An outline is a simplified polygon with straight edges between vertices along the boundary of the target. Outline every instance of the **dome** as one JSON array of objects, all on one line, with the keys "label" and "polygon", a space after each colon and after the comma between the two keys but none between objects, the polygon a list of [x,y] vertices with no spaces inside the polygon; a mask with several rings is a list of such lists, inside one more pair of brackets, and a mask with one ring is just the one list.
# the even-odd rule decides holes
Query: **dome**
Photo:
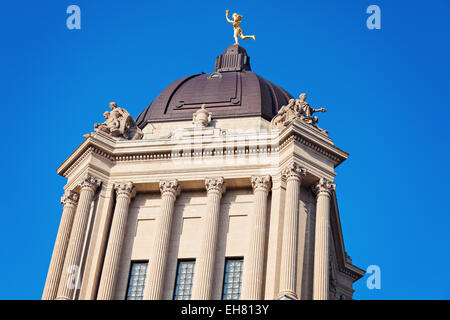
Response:
[{"label": "dome", "polygon": [[176,120],[192,120],[192,114],[204,104],[207,110],[212,112],[213,118],[226,118],[259,116],[270,121],[277,113],[281,106],[286,105],[292,97],[288,92],[251,71],[250,60],[244,48],[236,44],[227,48],[225,52],[216,58],[214,73],[207,74],[203,73],[181,78],[170,84],[136,119],[137,125],[142,129],[148,122],[158,122]]}]

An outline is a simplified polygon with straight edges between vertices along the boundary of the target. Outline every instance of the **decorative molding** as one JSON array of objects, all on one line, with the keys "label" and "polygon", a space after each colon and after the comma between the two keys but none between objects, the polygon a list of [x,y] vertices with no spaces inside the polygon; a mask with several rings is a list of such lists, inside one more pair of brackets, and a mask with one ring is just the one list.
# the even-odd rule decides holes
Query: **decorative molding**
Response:
[{"label": "decorative molding", "polygon": [[61,205],[62,203],[64,207],[69,206],[76,206],[78,201],[79,197],[78,193],[75,192],[70,190],[66,190],[64,194],[61,198]]},{"label": "decorative molding", "polygon": [[291,136],[295,141],[300,143],[305,146],[319,153],[320,154],[325,156],[335,162],[341,163],[341,162],[345,160],[340,157],[334,155],[323,148],[317,145],[303,137],[300,136],[296,134],[295,134]]},{"label": "decorative molding", "polygon": [[362,276],[361,274],[344,267],[339,267],[338,270],[341,273],[348,276],[355,281],[361,278]]},{"label": "decorative molding", "polygon": [[287,180],[290,179],[297,179],[301,180],[302,178],[306,173],[306,169],[305,169],[301,167],[296,163],[295,162],[291,162],[288,166],[283,169],[282,170],[282,174],[283,178]]},{"label": "decorative molding", "polygon": [[213,192],[221,193],[219,194],[221,195],[226,191],[225,182],[223,177],[215,177],[213,178],[206,178],[205,181],[205,186],[208,193]]},{"label": "decorative molding", "polygon": [[167,195],[173,196],[176,197],[180,194],[180,187],[179,183],[177,179],[173,179],[175,180],[161,180],[159,184],[160,190],[162,196]]},{"label": "decorative molding", "polygon": [[82,178],[82,179],[79,184],[81,190],[88,190],[92,192],[96,192],[95,191],[100,184],[100,180],[99,180],[90,174],[88,173],[86,173]]},{"label": "decorative molding", "polygon": [[132,182],[122,182],[115,185],[116,195],[118,197],[124,197],[132,199],[131,198],[135,196],[136,191],[134,186]]},{"label": "decorative molding", "polygon": [[323,178],[320,178],[320,179],[312,188],[313,191],[316,195],[317,198],[320,195],[326,195],[329,197],[331,197],[332,193],[335,189],[337,185],[328,180]]},{"label": "decorative molding", "polygon": [[251,181],[252,187],[254,191],[255,192],[260,190],[266,192],[264,193],[268,193],[270,191],[271,183],[271,176],[269,175],[265,175],[257,176],[255,175],[251,177]]},{"label": "decorative molding", "polygon": [[[268,144],[264,146],[252,145],[250,141],[246,141],[246,145],[232,147],[221,145],[214,147],[209,147],[205,145],[200,148],[193,148],[189,150],[177,147],[175,151],[168,149],[159,151],[147,152],[140,152],[129,154],[115,154],[111,151],[107,151],[97,146],[90,142],[83,152],[81,150],[81,155],[65,167],[67,168],[61,170],[60,174],[67,177],[76,169],[85,158],[92,154],[95,154],[102,157],[106,160],[113,162],[158,160],[179,159],[190,159],[228,156],[232,155],[237,156],[245,156],[263,154],[270,154],[280,152],[285,149],[288,145],[294,141],[323,156],[334,162],[336,166],[345,160],[346,157],[329,151],[311,140],[306,138],[297,132],[293,131],[284,136],[279,136],[279,141],[276,137],[268,138]],[[91,137],[87,139],[95,139],[95,137]]]},{"label": "decorative molding", "polygon": [[90,155],[93,154],[97,154],[101,156],[105,159],[113,162],[114,156],[107,152],[98,148],[93,146],[89,146],[80,157],[79,157],[69,166],[67,170],[63,172],[63,177],[68,177],[70,174],[72,172],[79,166],[82,161]]}]

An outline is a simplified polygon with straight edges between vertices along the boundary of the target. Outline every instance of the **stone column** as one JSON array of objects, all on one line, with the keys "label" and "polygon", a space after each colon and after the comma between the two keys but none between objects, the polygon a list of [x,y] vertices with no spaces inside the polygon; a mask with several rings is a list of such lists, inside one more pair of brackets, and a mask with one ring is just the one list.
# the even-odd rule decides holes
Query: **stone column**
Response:
[{"label": "stone column", "polygon": [[319,182],[313,188],[316,194],[316,219],[314,257],[313,300],[328,300],[329,282],[329,231],[330,201],[332,193],[335,188],[335,184],[325,179],[321,178]]},{"label": "stone column", "polygon": [[160,181],[161,201],[161,208],[160,213],[157,219],[154,242],[151,256],[149,260],[146,283],[144,291],[144,300],[161,300],[162,298],[164,281],[168,254],[169,244],[171,233],[175,199],[180,194],[180,188],[177,180],[169,180],[167,181]]},{"label": "stone column", "polygon": [[264,176],[252,176],[251,180],[255,199],[253,216],[251,222],[250,245],[244,264],[242,292],[242,300],[263,300],[263,280],[264,263],[265,241],[266,233],[265,235],[267,216],[267,198],[271,183],[271,178],[268,174]]},{"label": "stone column", "polygon": [[67,190],[60,200],[63,205],[63,211],[57,236],[55,243],[53,252],[44,289],[42,297],[42,300],[52,300],[56,298],[60,279],[63,268],[67,248],[69,241],[73,220],[78,199],[78,194],[72,191]]},{"label": "stone column", "polygon": [[296,163],[292,163],[281,172],[286,181],[285,211],[283,225],[283,235],[282,252],[280,272],[280,278],[279,299],[297,299],[296,288],[297,257],[299,213],[300,188],[302,177],[306,174],[306,170],[300,167]]},{"label": "stone column", "polygon": [[208,300],[212,299],[212,289],[214,278],[214,268],[217,244],[220,212],[220,202],[222,195],[225,191],[224,179],[222,176],[217,178],[206,178],[205,183],[207,191],[207,207],[203,224],[202,247],[198,258],[196,262],[192,294],[192,299],[197,300]]},{"label": "stone column", "polygon": [[135,188],[131,182],[123,182],[115,186],[116,194],[116,202],[107,248],[102,272],[100,285],[97,297],[98,300],[110,300],[114,299],[115,290],[119,265],[127,221],[130,201],[135,194]]},{"label": "stone column", "polygon": [[58,290],[57,299],[64,300],[69,300],[73,299],[74,289],[78,288],[78,284],[80,269],[81,256],[86,233],[92,200],[96,189],[100,184],[98,180],[89,174],[86,174],[82,179],[80,186],[80,195],[71,233],[61,277]]}]

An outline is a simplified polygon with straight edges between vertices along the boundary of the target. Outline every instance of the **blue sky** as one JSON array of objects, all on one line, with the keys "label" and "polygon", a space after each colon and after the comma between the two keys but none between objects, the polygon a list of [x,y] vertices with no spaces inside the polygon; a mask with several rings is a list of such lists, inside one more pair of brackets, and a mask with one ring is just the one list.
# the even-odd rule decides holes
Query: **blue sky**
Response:
[{"label": "blue sky", "polygon": [[[110,101],[116,101],[135,117],[171,82],[183,76],[213,70],[215,57],[233,43],[232,28],[224,19],[225,8],[243,14],[243,33],[256,34],[257,41],[248,40],[240,42],[251,56],[252,70],[295,95],[306,91],[311,105],[327,107],[328,112],[320,115],[320,126],[328,131],[338,147],[350,153],[349,159],[337,168],[337,193],[346,248],[356,265],[366,269],[370,264],[381,267],[381,290],[368,290],[365,278],[355,285],[357,299],[450,299],[449,246],[450,211],[448,206],[449,156],[449,99],[450,49],[448,17],[450,2],[446,0],[416,1],[312,1],[228,1],[226,5],[218,1],[102,1],[98,0],[46,1],[17,1],[3,2],[0,14],[0,93],[3,116],[0,203],[0,299],[40,299],[62,210],[59,202],[65,180],[56,174],[56,169],[83,140],[82,135],[93,130],[93,124],[101,121]],[[66,25],[66,9],[71,3],[81,7],[81,30],[67,30]],[[366,7],[376,3],[381,9],[381,30],[369,30],[366,26]]]}]

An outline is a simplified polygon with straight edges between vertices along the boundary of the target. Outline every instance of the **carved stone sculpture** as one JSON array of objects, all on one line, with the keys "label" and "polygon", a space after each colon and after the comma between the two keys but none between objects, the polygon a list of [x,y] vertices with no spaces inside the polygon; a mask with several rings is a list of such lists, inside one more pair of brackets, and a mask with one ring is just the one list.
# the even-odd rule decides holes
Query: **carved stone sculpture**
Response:
[{"label": "carved stone sculpture", "polygon": [[193,122],[196,127],[207,127],[211,121],[211,119],[212,113],[205,110],[205,104],[203,104],[200,109],[196,111],[193,115]]},{"label": "carved stone sculpture", "polygon": [[326,112],[326,108],[320,108],[316,109],[312,108],[306,100],[306,94],[302,93],[299,97],[299,99],[290,99],[288,104],[281,107],[277,115],[272,119],[271,124],[271,129],[277,129],[281,130],[288,126],[291,122],[297,119],[305,123],[312,125],[322,133],[328,136],[328,132],[318,127],[318,116],[311,116],[317,112]]},{"label": "carved stone sculpture", "polygon": [[111,102],[109,105],[112,111],[106,111],[103,115],[105,118],[105,123],[100,123],[94,124],[94,128],[96,132],[101,132],[106,134],[114,138],[121,140],[125,139],[128,140],[137,140],[142,139],[143,134],[140,128],[138,128],[135,121],[128,112],[128,111],[122,108],[118,107],[115,102]]},{"label": "carved stone sculpture", "polygon": [[284,106],[281,107],[277,115],[272,119],[271,124],[271,128],[276,129],[282,129],[289,125],[297,116],[297,113],[294,108],[295,106],[295,99],[290,99],[288,104]]}]

